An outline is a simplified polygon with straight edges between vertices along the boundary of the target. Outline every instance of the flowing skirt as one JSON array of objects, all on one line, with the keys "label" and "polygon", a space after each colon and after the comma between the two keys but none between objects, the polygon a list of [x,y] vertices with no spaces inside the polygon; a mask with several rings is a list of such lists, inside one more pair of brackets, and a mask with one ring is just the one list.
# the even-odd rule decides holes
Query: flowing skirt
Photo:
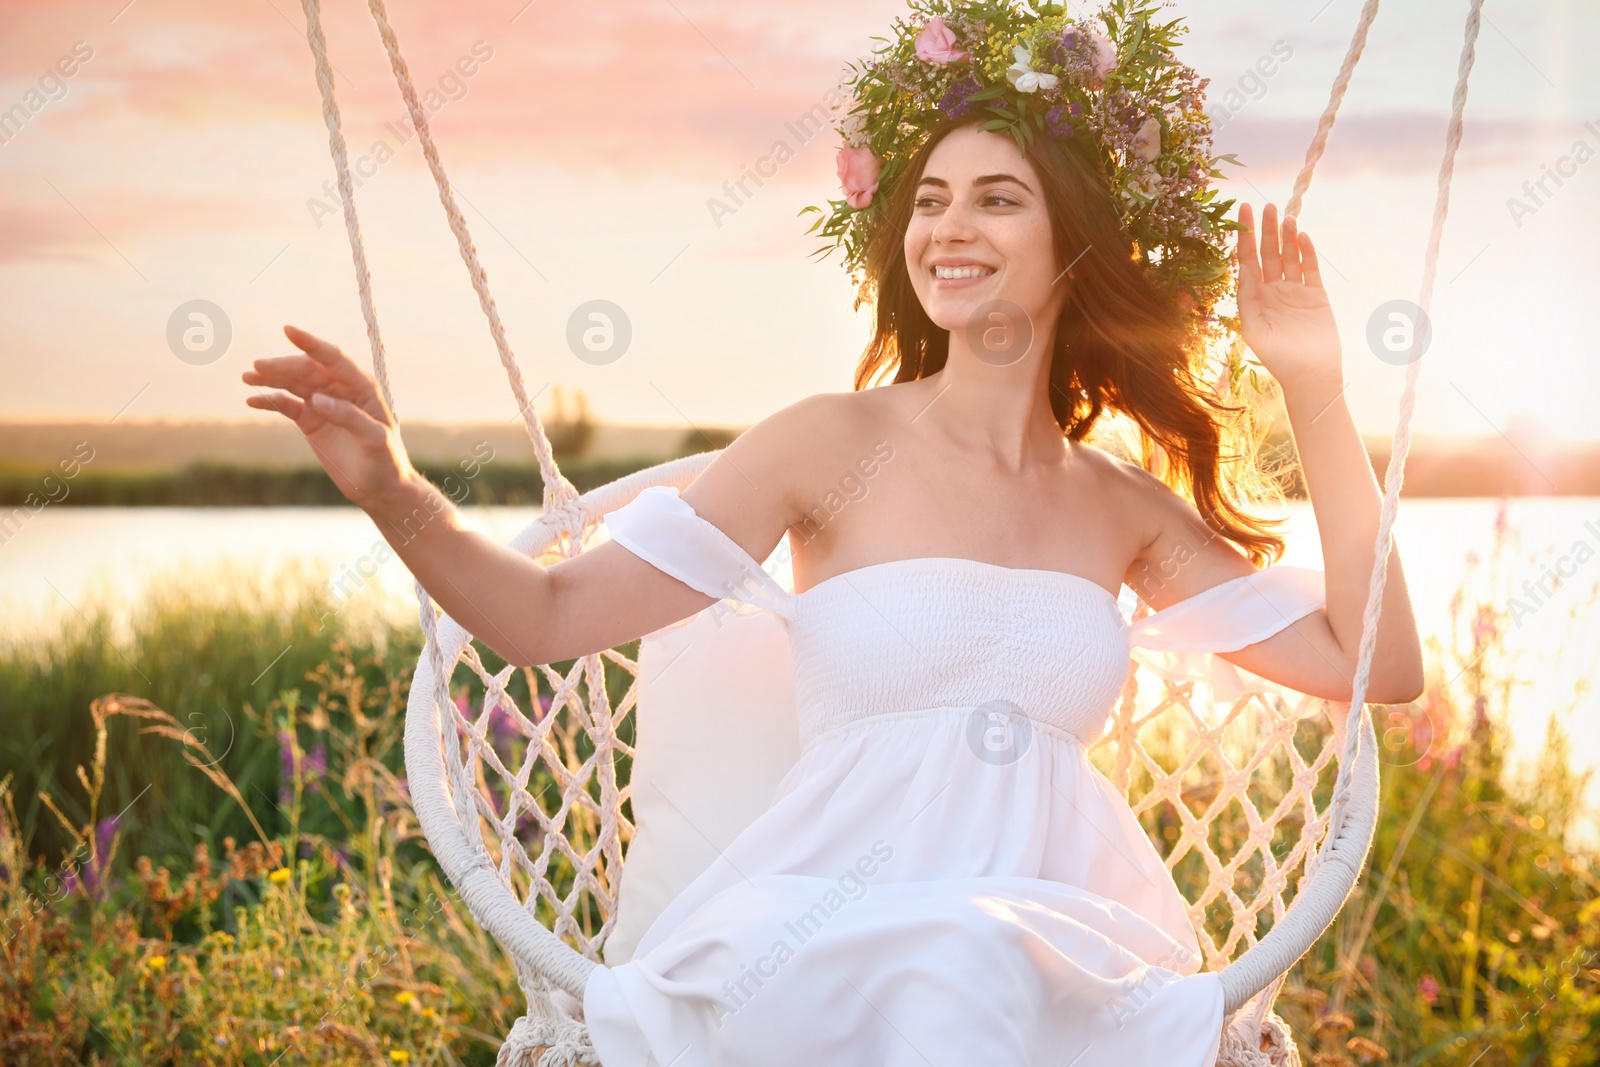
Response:
[{"label": "flowing skirt", "polygon": [[973,709],[941,707],[872,716],[816,736],[779,785],[772,805],[655,920],[626,964],[594,969],[584,992],[584,1015],[602,1067],[1134,1067],[1213,1067],[1222,1027],[1222,991],[1215,973],[1200,972],[1198,943],[1170,874],[1122,797],[1091,764],[1076,737],[1042,723],[1022,724],[1026,735],[997,739]]}]

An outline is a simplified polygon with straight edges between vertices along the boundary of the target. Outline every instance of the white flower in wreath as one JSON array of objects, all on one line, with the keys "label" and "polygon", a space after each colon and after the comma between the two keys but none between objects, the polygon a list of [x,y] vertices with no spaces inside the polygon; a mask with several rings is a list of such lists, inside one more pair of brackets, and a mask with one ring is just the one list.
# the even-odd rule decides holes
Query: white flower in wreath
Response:
[{"label": "white flower in wreath", "polygon": [[1154,115],[1146,118],[1135,136],[1134,145],[1134,153],[1137,158],[1146,163],[1152,162],[1159,158],[1162,150],[1161,139],[1161,126],[1159,121]]},{"label": "white flower in wreath", "polygon": [[1160,175],[1151,170],[1142,175],[1137,179],[1129,179],[1125,185],[1125,199],[1131,202],[1139,202],[1131,194],[1136,193],[1145,198],[1152,200],[1158,197],[1162,189],[1162,181]]},{"label": "white flower in wreath", "polygon": [[847,145],[854,147],[865,145],[865,128],[867,116],[864,112],[853,112],[845,117],[842,124],[842,133]]},{"label": "white flower in wreath", "polygon": [[1025,46],[1017,45],[1012,49],[1016,61],[1007,71],[1007,79],[1019,92],[1030,93],[1043,89],[1047,90],[1055,87],[1060,79],[1055,75],[1034,71],[1031,67],[1031,54]]}]

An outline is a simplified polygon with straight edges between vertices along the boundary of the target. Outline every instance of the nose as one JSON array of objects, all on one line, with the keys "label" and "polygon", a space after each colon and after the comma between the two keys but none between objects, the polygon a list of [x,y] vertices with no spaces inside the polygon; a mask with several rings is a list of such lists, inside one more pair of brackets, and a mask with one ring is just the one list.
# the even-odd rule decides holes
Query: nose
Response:
[{"label": "nose", "polygon": [[962,200],[955,200],[941,213],[930,236],[930,244],[934,247],[970,240],[974,230],[972,216]]}]

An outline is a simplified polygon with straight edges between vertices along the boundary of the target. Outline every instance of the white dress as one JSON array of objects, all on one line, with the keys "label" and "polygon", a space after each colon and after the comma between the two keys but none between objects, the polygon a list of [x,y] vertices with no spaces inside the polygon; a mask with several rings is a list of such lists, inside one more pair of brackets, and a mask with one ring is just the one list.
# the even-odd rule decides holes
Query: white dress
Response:
[{"label": "white dress", "polygon": [[1208,1067],[1215,1063],[1222,1024],[1222,991],[1215,972],[1201,972],[1199,944],[1171,875],[1122,796],[1086,758],[1129,674],[1131,647],[1198,652],[1229,651],[1261,640],[1323,604],[1322,572],[1277,565],[1219,585],[1130,626],[1113,595],[1092,580],[1059,571],[1013,568],[953,557],[910,558],[858,568],[791,595],[719,529],[694,513],[674,488],[657,486],[605,517],[612,540],[706,594],[761,606],[785,619],[791,640],[802,748],[769,807],[649,925],[627,963],[593,969],[583,996],[584,1017],[602,1067]]}]

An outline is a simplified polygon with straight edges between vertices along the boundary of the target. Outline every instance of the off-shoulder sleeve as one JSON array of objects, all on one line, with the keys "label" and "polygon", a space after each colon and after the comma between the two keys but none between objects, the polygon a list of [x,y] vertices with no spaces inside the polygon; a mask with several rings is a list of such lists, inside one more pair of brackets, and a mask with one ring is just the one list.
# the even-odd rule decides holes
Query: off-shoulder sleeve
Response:
[{"label": "off-shoulder sleeve", "polygon": [[606,514],[604,519],[610,538],[658,569],[708,595],[758,607],[790,620],[794,616],[793,596],[752,557],[718,527],[698,515],[673,486],[647,486],[629,503]]},{"label": "off-shoulder sleeve", "polygon": [[1324,574],[1320,569],[1275,565],[1221,583],[1144,618],[1129,627],[1129,645],[1163,651],[1224,652],[1235,651],[1265,639],[1326,604]]},{"label": "off-shoulder sleeve", "polygon": [[1318,569],[1276,565],[1219,584],[1131,624],[1128,631],[1131,656],[1145,668],[1170,681],[1199,681],[1210,685],[1219,697],[1233,698],[1247,692],[1262,692],[1270,687],[1268,682],[1214,654],[1239,650],[1269,637],[1325,604],[1324,572]]}]

